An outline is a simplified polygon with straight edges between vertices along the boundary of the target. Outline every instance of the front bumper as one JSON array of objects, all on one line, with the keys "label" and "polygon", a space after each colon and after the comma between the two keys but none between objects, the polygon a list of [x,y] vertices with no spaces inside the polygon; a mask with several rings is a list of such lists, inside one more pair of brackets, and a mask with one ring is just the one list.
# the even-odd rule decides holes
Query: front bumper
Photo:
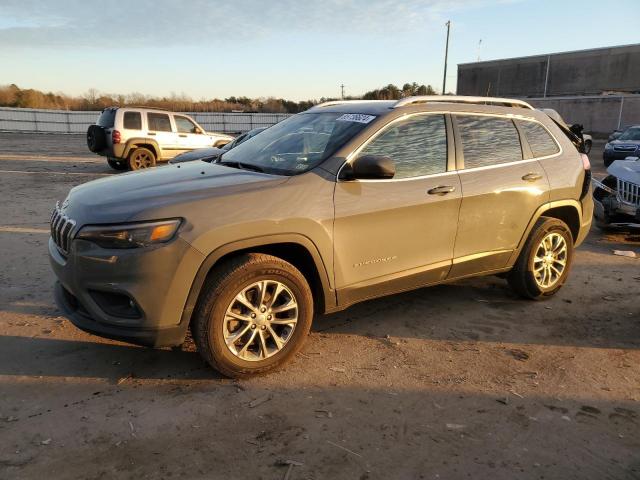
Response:
[{"label": "front bumper", "polygon": [[594,216],[599,225],[640,228],[640,207],[623,201],[615,190],[594,179],[593,181],[594,187],[593,195],[594,211]]},{"label": "front bumper", "polygon": [[603,160],[606,167],[610,166],[614,161],[619,160],[623,160],[629,157],[637,157],[640,153],[638,150],[630,151],[605,150],[603,154]]},{"label": "front bumper", "polygon": [[[52,268],[58,280],[55,290],[56,301],[74,325],[86,331],[101,336],[153,347],[174,346],[183,343],[189,323],[182,318],[188,294],[197,271],[205,257],[182,239],[178,238],[169,243],[149,248],[117,250],[105,250],[87,241],[76,239],[72,241],[68,255],[64,256],[53,241],[49,238],[49,257]],[[125,315],[105,301],[111,295],[130,299],[135,308],[136,315]]]}]

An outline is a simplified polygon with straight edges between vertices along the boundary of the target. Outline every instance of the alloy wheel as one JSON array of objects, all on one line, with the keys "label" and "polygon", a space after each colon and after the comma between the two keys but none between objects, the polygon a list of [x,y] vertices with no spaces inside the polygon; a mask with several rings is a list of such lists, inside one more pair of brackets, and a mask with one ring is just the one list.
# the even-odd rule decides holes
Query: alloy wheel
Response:
[{"label": "alloy wheel", "polygon": [[553,232],[547,235],[541,240],[535,252],[533,263],[533,269],[535,281],[540,288],[548,289],[554,286],[560,279],[565,270],[567,263],[568,248],[567,243],[564,237],[558,233]]},{"label": "alloy wheel", "polygon": [[226,347],[237,357],[246,361],[258,361],[266,359],[280,352],[290,340],[295,329],[298,319],[298,303],[292,291],[285,284],[275,280],[262,280],[251,284],[238,292],[227,308],[223,324],[223,334]]}]

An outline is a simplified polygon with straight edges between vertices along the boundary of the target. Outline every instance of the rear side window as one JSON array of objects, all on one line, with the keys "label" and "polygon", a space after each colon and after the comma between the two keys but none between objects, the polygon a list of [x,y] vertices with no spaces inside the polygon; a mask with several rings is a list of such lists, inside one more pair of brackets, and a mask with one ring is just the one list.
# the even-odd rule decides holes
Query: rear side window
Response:
[{"label": "rear side window", "polygon": [[123,119],[123,126],[125,129],[142,130],[141,112],[125,112]]},{"label": "rear side window", "polygon": [[97,121],[97,125],[106,128],[112,128],[114,125],[116,113],[116,109],[109,108],[104,110],[99,117]]},{"label": "rear side window", "polygon": [[560,150],[557,144],[546,129],[540,124],[536,122],[526,121],[519,121],[519,125],[525,136],[534,157],[542,157],[557,154]]},{"label": "rear side window", "polygon": [[523,160],[522,149],[518,132],[512,120],[506,118],[465,115],[457,115],[456,118],[460,133],[463,149],[465,169],[474,168]]},{"label": "rear side window", "polygon": [[395,162],[396,172],[394,179],[415,177],[446,172],[447,160],[447,140],[445,120],[443,115],[422,115],[413,117],[394,123],[364,147],[360,154],[383,155],[390,157]]},{"label": "rear side window", "polygon": [[169,115],[165,114],[153,113],[148,113],[147,118],[149,130],[152,131],[171,132],[172,130]]}]

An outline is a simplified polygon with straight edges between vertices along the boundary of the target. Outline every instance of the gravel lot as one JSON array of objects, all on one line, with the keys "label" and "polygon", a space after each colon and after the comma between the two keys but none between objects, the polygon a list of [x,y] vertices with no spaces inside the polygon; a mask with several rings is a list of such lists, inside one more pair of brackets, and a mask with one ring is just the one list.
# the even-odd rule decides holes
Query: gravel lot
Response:
[{"label": "gravel lot", "polygon": [[[546,302],[527,302],[513,297],[502,279],[491,276],[365,302],[338,314],[318,318],[305,349],[290,366],[272,375],[240,382],[220,378],[201,361],[190,343],[181,351],[145,349],[84,334],[62,318],[52,299],[53,278],[45,251],[50,208],[75,185],[113,173],[104,160],[88,154],[83,137],[0,133],[0,304],[0,478],[195,478],[285,478],[289,459],[303,465],[291,467],[290,479],[488,478],[495,479],[640,479],[640,260],[611,255],[613,249],[640,251],[640,234],[630,232],[604,235],[595,228],[577,253],[570,281],[557,296]],[[601,176],[601,143],[595,144],[591,162]]]}]

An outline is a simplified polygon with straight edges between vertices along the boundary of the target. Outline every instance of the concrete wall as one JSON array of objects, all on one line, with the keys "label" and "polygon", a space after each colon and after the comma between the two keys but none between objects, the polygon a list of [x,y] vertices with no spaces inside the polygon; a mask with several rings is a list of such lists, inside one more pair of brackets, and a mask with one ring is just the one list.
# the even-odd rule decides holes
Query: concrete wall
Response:
[{"label": "concrete wall", "polygon": [[635,93],[640,93],[640,44],[615,47],[491,61],[462,64],[458,65],[458,75],[457,94],[462,95],[521,97],[562,96],[579,95],[596,95],[609,91]]},{"label": "concrete wall", "polygon": [[537,108],[551,108],[559,112],[568,124],[577,123],[583,124],[586,132],[590,133],[596,137],[605,138],[614,130],[619,127],[640,124],[640,95],[632,95],[628,96],[561,97],[525,99]]},{"label": "concrete wall", "polygon": [[[74,111],[10,108],[0,107],[0,131],[15,131],[53,133],[86,133],[88,127],[96,121],[100,113],[96,111]],[[207,131],[239,134],[257,127],[268,127],[290,116],[289,114],[262,113],[242,113],[200,112],[194,113],[186,112]]]}]

